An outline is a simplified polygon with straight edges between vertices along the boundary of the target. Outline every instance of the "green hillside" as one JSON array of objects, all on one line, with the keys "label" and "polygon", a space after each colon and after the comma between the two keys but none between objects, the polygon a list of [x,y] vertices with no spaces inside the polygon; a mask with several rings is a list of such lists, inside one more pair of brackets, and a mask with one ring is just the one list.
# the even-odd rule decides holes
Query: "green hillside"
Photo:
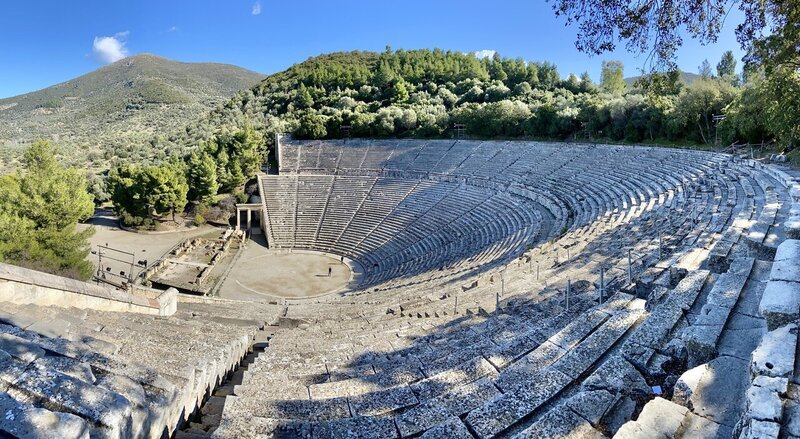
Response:
[{"label": "green hillside", "polygon": [[77,78],[38,91],[0,100],[0,150],[6,166],[12,166],[19,150],[38,138],[50,139],[60,146],[62,154],[77,165],[89,158],[96,165],[102,166],[105,160],[116,154],[126,155],[130,149],[147,148],[154,135],[175,131],[189,120],[196,119],[219,103],[225,102],[239,90],[253,86],[265,76],[235,66],[211,63],[182,63],[151,55],[143,54],[121,60]]},{"label": "green hillside", "polygon": [[[588,75],[562,77],[554,64],[508,58],[478,59],[474,55],[457,52],[424,49],[405,51],[331,53],[315,57],[265,79],[257,86],[239,93],[226,103],[167,139],[158,139],[174,150],[200,144],[220,132],[250,124],[262,133],[268,146],[275,132],[289,132],[300,138],[337,138],[347,132],[354,137],[451,137],[453,124],[466,124],[467,136],[478,138],[529,138],[578,141],[603,141],[711,146],[739,141],[757,141],[774,139],[763,116],[749,114],[750,106],[742,104],[742,97],[761,93],[754,84],[741,85],[729,78],[697,78],[691,74],[683,74],[679,82],[659,81],[648,91],[629,89],[620,77],[615,86],[592,83]],[[718,127],[712,119],[718,113],[729,117]]]}]

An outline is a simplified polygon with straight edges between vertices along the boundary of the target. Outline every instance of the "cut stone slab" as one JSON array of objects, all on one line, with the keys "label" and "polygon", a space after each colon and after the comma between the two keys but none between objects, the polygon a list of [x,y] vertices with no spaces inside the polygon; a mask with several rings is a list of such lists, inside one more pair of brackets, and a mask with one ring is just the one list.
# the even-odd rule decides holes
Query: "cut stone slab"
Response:
[{"label": "cut stone slab", "polygon": [[648,439],[661,438],[660,434],[658,431],[642,425],[635,421],[628,421],[619,428],[613,438],[616,439]]},{"label": "cut stone slab", "polygon": [[611,393],[619,393],[639,396],[651,394],[651,390],[645,379],[637,369],[632,366],[629,362],[619,356],[615,355],[608,359],[589,376],[582,384],[582,389],[586,391],[597,390],[605,390]]},{"label": "cut stone slab", "polygon": [[692,393],[689,401],[694,413],[707,418],[718,423],[733,427],[739,420],[741,409],[744,405],[744,394],[749,384],[749,374],[747,370],[747,361],[733,357],[725,356],[720,356],[708,363],[708,367]]},{"label": "cut stone slab", "polygon": [[797,261],[800,257],[800,240],[791,239],[787,239],[778,246],[774,259],[774,261],[792,260]]},{"label": "cut stone slab", "polygon": [[761,342],[752,355],[751,372],[755,375],[762,375],[772,377],[781,377],[788,378],[792,377],[795,365],[795,351],[797,344],[797,340],[798,328],[797,324],[789,324],[769,332],[764,335]]},{"label": "cut stone slab", "polygon": [[513,437],[516,439],[598,439],[606,437],[597,430],[587,421],[562,405],[552,408],[548,413],[541,417],[529,427]]},{"label": "cut stone slab", "polygon": [[791,282],[800,282],[800,261],[798,260],[785,259],[773,263],[770,275],[770,281],[779,280]]},{"label": "cut stone slab", "polygon": [[636,404],[634,400],[626,396],[621,396],[610,409],[601,421],[606,430],[613,434],[617,432],[621,427],[632,418],[636,410]]},{"label": "cut stone slab", "polygon": [[658,436],[651,437],[673,437],[680,427],[685,416],[689,411],[687,408],[669,401],[660,397],[656,397],[645,405],[636,422],[640,425],[651,431],[657,432]]},{"label": "cut stone slab", "polygon": [[780,424],[772,422],[765,421],[753,420],[750,424],[748,432],[744,437],[748,439],[759,439],[778,438],[780,430]]},{"label": "cut stone slab", "polygon": [[751,419],[780,423],[783,411],[782,402],[777,392],[772,390],[754,385],[749,388],[746,395],[747,399],[747,410],[748,414]]},{"label": "cut stone slab", "polygon": [[[310,423],[303,421],[280,419],[272,419],[256,417],[237,417],[235,418],[223,418],[218,427],[211,436],[214,439],[237,439],[261,437],[288,438],[311,439],[312,427]],[[205,437],[209,437],[207,433]]]},{"label": "cut stone slab", "polygon": [[455,387],[460,384],[474,381],[488,375],[493,375],[497,373],[496,369],[487,361],[482,357],[478,357],[467,361],[453,368],[439,373],[411,385],[411,388],[420,400],[430,399],[443,393]]},{"label": "cut stone slab", "polygon": [[376,392],[350,397],[349,400],[351,410],[354,416],[375,416],[382,415],[409,406],[417,404],[418,402],[417,398],[408,386],[408,384],[386,389]]},{"label": "cut stone slab", "polygon": [[446,408],[436,400],[429,400],[408,410],[394,418],[400,433],[401,437],[407,437],[421,432],[443,423],[452,418],[452,416]]},{"label": "cut stone slab", "polygon": [[582,391],[568,399],[565,404],[568,408],[594,426],[599,425],[602,418],[614,404],[617,401],[618,397],[604,390],[598,390],[594,391]]},{"label": "cut stone slab", "polygon": [[708,369],[708,364],[702,364],[686,371],[679,378],[675,385],[672,402],[691,408],[690,402],[692,395],[699,385],[702,378]]},{"label": "cut stone slab", "polygon": [[350,439],[397,438],[397,431],[391,418],[356,417],[344,419],[324,422],[319,422],[313,425],[313,437],[316,439],[336,439],[345,438]]},{"label": "cut stone slab", "polygon": [[776,280],[768,282],[759,305],[759,311],[766,320],[768,329],[772,330],[787,323],[794,321],[800,316],[800,283]]},{"label": "cut stone slab", "polygon": [[30,363],[39,358],[45,355],[45,351],[37,345],[27,340],[10,334],[0,333],[0,350],[2,350],[21,361],[25,363]]},{"label": "cut stone slab", "polygon": [[421,439],[474,439],[465,425],[461,421],[458,417],[454,417],[449,420],[425,432],[421,437]]},{"label": "cut stone slab", "polygon": [[717,423],[704,417],[696,415],[689,411],[684,419],[680,429],[678,431],[676,436],[684,438],[722,439],[729,439],[735,437],[733,433],[734,429],[731,427]]},{"label": "cut stone slab", "polygon": [[59,438],[90,439],[90,425],[79,417],[68,413],[54,412],[41,408],[37,408],[21,403],[4,392],[0,392],[0,436],[10,435],[11,437],[28,438]]},{"label": "cut stone slab", "polygon": [[488,402],[468,414],[465,421],[480,438],[486,438],[491,437],[511,426],[556,395],[572,382],[572,378],[554,369],[545,369],[533,375],[519,387],[512,392],[504,394]]}]

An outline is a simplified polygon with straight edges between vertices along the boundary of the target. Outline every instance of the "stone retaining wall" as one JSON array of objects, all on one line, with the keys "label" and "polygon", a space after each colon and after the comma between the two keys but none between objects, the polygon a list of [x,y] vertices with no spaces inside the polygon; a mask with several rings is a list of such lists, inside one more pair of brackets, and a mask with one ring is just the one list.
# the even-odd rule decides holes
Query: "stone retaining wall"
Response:
[{"label": "stone retaining wall", "polygon": [[163,291],[137,286],[126,292],[37,271],[0,263],[0,302],[8,302],[21,305],[28,304],[43,306],[71,307],[116,312],[128,312],[164,316],[175,314],[177,304],[177,291],[173,289]]}]

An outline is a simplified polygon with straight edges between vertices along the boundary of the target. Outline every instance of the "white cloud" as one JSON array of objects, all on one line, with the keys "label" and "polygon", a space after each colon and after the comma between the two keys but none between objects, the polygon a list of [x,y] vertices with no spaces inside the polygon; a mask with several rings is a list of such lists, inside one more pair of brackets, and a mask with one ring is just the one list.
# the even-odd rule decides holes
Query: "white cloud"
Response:
[{"label": "white cloud", "polygon": [[253,4],[251,14],[254,15],[260,15],[262,11],[261,2],[259,1],[257,1]]},{"label": "white cloud", "polygon": [[493,58],[496,52],[495,50],[483,49],[485,50],[481,50],[474,52],[474,56],[479,59],[489,58]]},{"label": "white cloud", "polygon": [[126,31],[118,33],[113,36],[94,37],[92,50],[95,58],[101,62],[106,63],[112,63],[128,56],[125,39],[130,32]]},{"label": "white cloud", "polygon": [[173,26],[169,28],[166,32],[174,32],[179,30],[180,29],[176,26]]}]

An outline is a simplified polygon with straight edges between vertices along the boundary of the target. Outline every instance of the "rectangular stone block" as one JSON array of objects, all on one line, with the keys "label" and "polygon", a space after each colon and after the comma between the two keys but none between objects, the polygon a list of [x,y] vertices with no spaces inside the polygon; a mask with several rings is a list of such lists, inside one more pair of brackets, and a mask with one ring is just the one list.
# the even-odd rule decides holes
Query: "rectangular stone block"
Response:
[{"label": "rectangular stone block", "polygon": [[357,418],[351,418],[325,422],[316,422],[312,428],[314,439],[336,439],[345,438],[360,439],[383,438],[389,439],[398,437],[396,428],[391,418],[355,417]]},{"label": "rectangular stone block", "polygon": [[399,386],[361,395],[350,397],[349,400],[351,410],[355,416],[376,416],[386,414],[405,407],[413,405],[418,403],[417,398],[408,386],[404,384]]},{"label": "rectangular stone block", "polygon": [[474,438],[467,428],[461,421],[460,419],[453,417],[447,421],[429,430],[422,435],[420,439],[474,439]]},{"label": "rectangular stone block", "polygon": [[594,428],[591,424],[562,405],[558,405],[541,417],[529,427],[514,437],[517,439],[598,439],[605,438],[604,434]]},{"label": "rectangular stone block", "polygon": [[[350,412],[348,403],[346,398],[334,398],[323,400],[284,400],[250,401],[247,403],[246,407],[253,416],[276,419],[319,420],[329,420],[350,417]],[[245,401],[239,401],[244,405]]]},{"label": "rectangular stone block", "polygon": [[41,368],[34,365],[26,370],[9,388],[9,392],[12,396],[17,395],[22,398],[30,398],[50,410],[73,413],[78,415],[102,429],[104,436],[112,438],[121,438],[128,437],[131,432],[131,419],[132,407],[130,402],[122,396],[102,388],[97,387],[72,377],[50,369]]},{"label": "rectangular stone block", "polygon": [[759,304],[759,311],[766,320],[768,329],[772,330],[797,319],[800,314],[800,283],[790,282],[777,280],[768,282]]},{"label": "rectangular stone block", "polygon": [[534,375],[543,369],[549,366],[562,356],[568,352],[565,349],[546,341],[521,359],[509,366],[498,375],[495,384],[502,390],[506,392],[510,391],[525,382],[530,376]]},{"label": "rectangular stone block", "polygon": [[554,369],[545,369],[532,376],[512,392],[506,393],[486,403],[468,414],[465,421],[480,438],[489,438],[507,429],[562,391],[568,385],[572,382],[572,378]]},{"label": "rectangular stone block", "polygon": [[89,424],[79,417],[68,413],[54,412],[41,408],[36,408],[16,400],[6,393],[0,392],[0,435],[7,434],[11,437],[28,438],[62,438],[89,439],[91,429]]},{"label": "rectangular stone block", "polygon": [[589,369],[610,347],[614,345],[643,314],[643,310],[632,310],[626,313],[621,313],[613,316],[583,341],[554,363],[551,367],[556,368],[575,379]]},{"label": "rectangular stone block", "polygon": [[474,381],[488,375],[493,375],[497,373],[496,369],[487,361],[482,357],[476,357],[465,362],[452,369],[444,371],[415,383],[410,386],[421,401],[432,398],[452,389],[458,385]]}]

